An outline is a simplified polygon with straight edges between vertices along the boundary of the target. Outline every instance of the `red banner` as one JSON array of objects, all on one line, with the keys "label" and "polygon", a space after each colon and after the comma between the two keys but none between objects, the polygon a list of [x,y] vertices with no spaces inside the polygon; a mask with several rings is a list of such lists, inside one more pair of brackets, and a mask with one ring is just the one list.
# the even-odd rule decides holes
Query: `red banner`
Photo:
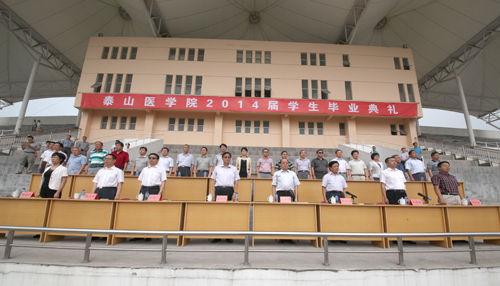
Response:
[{"label": "red banner", "polygon": [[81,109],[143,109],[185,111],[245,112],[252,113],[266,113],[312,115],[314,114],[323,115],[403,117],[417,118],[417,103],[345,101],[304,99],[263,98],[245,97],[198,96],[186,95],[177,95],[123,94],[90,93],[82,93]]}]

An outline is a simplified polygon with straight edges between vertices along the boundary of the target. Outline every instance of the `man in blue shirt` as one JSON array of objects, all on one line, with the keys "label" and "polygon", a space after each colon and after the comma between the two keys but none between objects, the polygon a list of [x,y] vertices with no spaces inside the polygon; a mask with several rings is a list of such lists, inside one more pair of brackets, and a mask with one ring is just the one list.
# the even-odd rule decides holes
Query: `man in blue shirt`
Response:
[{"label": "man in blue shirt", "polygon": [[422,150],[420,146],[419,146],[417,142],[414,142],[413,145],[412,151],[413,149],[416,153],[418,159],[422,158]]},{"label": "man in blue shirt", "polygon": [[71,150],[71,154],[67,162],[68,175],[80,175],[84,169],[87,163],[87,158],[80,153],[80,148],[74,146]]}]

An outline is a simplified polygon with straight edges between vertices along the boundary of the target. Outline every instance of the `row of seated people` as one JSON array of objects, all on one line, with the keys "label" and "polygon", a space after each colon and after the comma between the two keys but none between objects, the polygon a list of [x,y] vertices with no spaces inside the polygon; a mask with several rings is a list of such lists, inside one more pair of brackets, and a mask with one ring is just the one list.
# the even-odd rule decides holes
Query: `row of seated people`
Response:
[{"label": "row of seated people", "polygon": [[[118,199],[124,180],[124,171],[115,166],[116,158],[115,154],[107,154],[104,158],[104,167],[97,171],[93,180],[93,188],[100,199]],[[222,164],[216,166],[211,172],[210,177],[214,183],[214,187],[211,191],[211,197],[224,196],[229,200],[237,200],[238,184],[240,173],[235,166],[230,164],[232,157],[229,152],[221,154]],[[51,157],[51,165],[45,169],[42,175],[40,190],[40,196],[47,198],[59,198],[65,185],[68,174],[67,168],[61,164],[65,159],[63,155],[56,152]],[[384,188],[382,195],[385,203],[396,204],[403,198],[407,198],[405,183],[406,179],[402,171],[396,168],[397,160],[394,156],[385,159],[388,168],[381,172],[380,181]],[[152,194],[161,194],[164,188],[168,172],[159,164],[160,156],[151,152],[148,156],[148,165],[141,170],[138,179],[141,183],[139,195],[145,199]],[[290,161],[283,157],[280,161],[280,169],[272,174],[272,186],[274,198],[269,198],[280,202],[283,196],[292,201],[296,201],[297,188],[300,184],[301,176],[288,169]],[[448,204],[461,204],[463,198],[459,191],[459,185],[455,177],[449,174],[449,162],[443,161],[438,164],[439,173],[431,178],[439,203]],[[329,172],[322,176],[323,202],[335,202],[344,197],[346,193],[347,183],[344,175],[340,171],[340,162],[333,160],[328,163]]]}]

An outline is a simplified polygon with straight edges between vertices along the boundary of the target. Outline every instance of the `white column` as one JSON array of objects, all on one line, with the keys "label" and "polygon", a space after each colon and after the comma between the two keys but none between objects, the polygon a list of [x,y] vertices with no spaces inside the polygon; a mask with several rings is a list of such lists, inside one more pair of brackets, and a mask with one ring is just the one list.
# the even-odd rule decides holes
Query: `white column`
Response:
[{"label": "white column", "polygon": [[35,79],[36,74],[39,66],[40,61],[40,57],[38,57],[36,61],[33,64],[32,68],[26,89],[24,95],[21,107],[16,123],[14,131],[14,134],[19,134],[21,128],[24,120],[29,100],[31,95],[32,89]]},{"label": "white column", "polygon": [[458,90],[462,105],[463,112],[465,120],[466,125],[468,132],[470,144],[471,147],[475,147],[476,145],[475,137],[470,119],[470,117],[466,100],[462,84],[461,79],[457,73],[455,71],[455,76],[457,83]]}]

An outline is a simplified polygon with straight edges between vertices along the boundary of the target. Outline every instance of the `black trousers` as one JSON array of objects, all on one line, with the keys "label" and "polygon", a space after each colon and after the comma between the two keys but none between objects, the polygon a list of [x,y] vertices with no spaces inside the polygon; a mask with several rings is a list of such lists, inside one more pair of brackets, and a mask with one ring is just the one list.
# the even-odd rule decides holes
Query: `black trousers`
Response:
[{"label": "black trousers", "polygon": [[407,197],[405,190],[398,190],[392,189],[390,190],[386,190],[386,195],[389,202],[389,204],[398,204],[399,199],[402,198]]},{"label": "black trousers", "polygon": [[39,196],[42,198],[54,198],[54,196],[57,191],[49,188],[43,188],[43,187],[41,188]]},{"label": "black trousers", "polygon": [[114,200],[117,192],[117,187],[104,187],[100,188],[95,189],[95,193],[97,193],[99,199],[105,199]]},{"label": "black trousers", "polygon": [[177,176],[184,177],[190,177],[191,175],[191,168],[189,167],[184,166],[180,166],[178,167]]},{"label": "black trousers", "polygon": [[151,195],[155,195],[159,193],[160,191],[160,186],[142,186],[141,184],[140,193],[142,193],[144,196],[144,200],[147,200],[150,194]]},{"label": "black trousers", "polygon": [[331,197],[336,197],[337,204],[339,202],[339,198],[345,198],[345,196],[344,192],[340,191],[327,191],[326,193],[326,197],[327,203],[331,203],[330,202]]},{"label": "black trousers", "polygon": [[227,196],[229,202],[230,200],[231,202],[234,192],[234,188],[232,187],[216,186],[215,189],[215,198],[217,198],[217,196]]},{"label": "black trousers", "polygon": [[277,201],[280,202],[281,197],[287,196],[291,197],[292,202],[296,201],[295,200],[295,195],[293,191],[291,190],[280,190],[276,192],[277,197]]}]

